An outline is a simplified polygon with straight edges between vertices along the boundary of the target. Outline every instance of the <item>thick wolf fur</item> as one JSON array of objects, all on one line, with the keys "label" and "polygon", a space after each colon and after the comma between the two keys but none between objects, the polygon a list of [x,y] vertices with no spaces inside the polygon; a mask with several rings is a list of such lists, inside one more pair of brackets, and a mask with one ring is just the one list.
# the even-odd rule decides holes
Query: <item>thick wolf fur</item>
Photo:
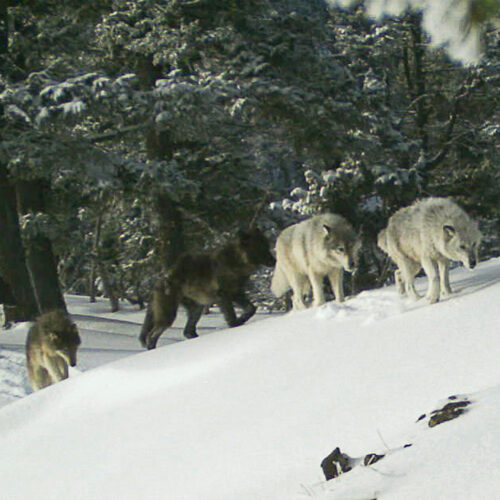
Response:
[{"label": "thick wolf fur", "polygon": [[[174,322],[180,303],[187,309],[188,319],[184,329],[184,337],[189,338],[197,337],[196,326],[205,306],[217,303],[221,310],[227,323],[231,327],[242,325],[255,314],[256,308],[246,296],[245,289],[250,275],[261,265],[272,267],[276,261],[270,252],[268,240],[259,229],[253,229],[239,233],[234,240],[210,253],[185,253],[180,256],[167,276],[159,279],[155,286],[140,334],[140,343],[149,349],[154,349],[161,334]],[[233,303],[243,307],[243,313],[239,317],[235,314]]]},{"label": "thick wolf fur", "polygon": [[468,269],[474,269],[478,260],[478,249],[482,236],[476,223],[455,203],[449,199],[431,197],[416,202],[412,205],[401,209],[390,217],[387,228],[380,232],[378,238],[378,246],[387,253],[398,267],[395,276],[396,283],[400,293],[407,294],[414,299],[419,298],[414,285],[414,278],[422,267],[429,281],[426,297],[431,304],[437,302],[440,297],[449,296],[452,292],[449,281],[449,261],[461,261]]},{"label": "thick wolf fur", "polygon": [[61,311],[57,310],[41,315],[29,330],[26,342],[27,368],[30,382],[34,392],[68,377],[68,365],[75,366],[77,359],[77,349],[81,342],[76,325]]},{"label": "thick wolf fur", "polygon": [[318,306],[325,302],[323,287],[323,280],[325,276],[329,278],[336,300],[340,302],[344,300],[343,281],[343,275],[344,269],[351,272],[355,270],[357,254],[360,243],[350,223],[339,215],[329,213],[316,216],[286,228],[279,236],[276,245],[276,256],[277,262],[271,285],[271,291],[279,298],[291,288],[293,292],[292,300],[294,309],[305,309],[304,296],[312,287],[313,297],[313,305]]}]

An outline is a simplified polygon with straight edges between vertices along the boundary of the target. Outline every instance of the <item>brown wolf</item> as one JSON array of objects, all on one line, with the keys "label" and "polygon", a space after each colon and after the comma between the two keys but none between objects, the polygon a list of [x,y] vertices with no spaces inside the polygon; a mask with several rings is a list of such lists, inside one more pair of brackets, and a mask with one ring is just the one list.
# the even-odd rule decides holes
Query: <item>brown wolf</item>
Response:
[{"label": "brown wolf", "polygon": [[81,342],[76,325],[60,309],[41,315],[29,330],[26,343],[27,366],[30,383],[34,391],[41,389],[68,377],[68,365],[75,366],[77,349]]},{"label": "brown wolf", "polygon": [[[184,337],[189,338],[197,337],[196,326],[206,305],[218,304],[228,325],[232,327],[241,325],[254,315],[256,308],[244,293],[249,277],[259,265],[274,266],[275,260],[269,249],[269,242],[260,230],[253,229],[248,231],[240,232],[237,237],[226,245],[209,253],[185,253],[180,256],[167,276],[160,278],[155,285],[140,335],[140,343],[149,349],[154,349],[161,334],[174,322],[180,303],[187,309],[188,319],[184,329]],[[235,314],[233,303],[243,307],[243,313],[239,317]]]}]

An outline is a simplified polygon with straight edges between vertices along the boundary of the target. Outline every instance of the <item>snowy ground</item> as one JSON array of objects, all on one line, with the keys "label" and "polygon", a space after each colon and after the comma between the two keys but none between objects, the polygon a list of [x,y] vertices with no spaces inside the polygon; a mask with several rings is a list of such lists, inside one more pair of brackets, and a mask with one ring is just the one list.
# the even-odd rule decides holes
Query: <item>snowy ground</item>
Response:
[{"label": "snowy ground", "polygon": [[[136,340],[144,314],[132,309],[110,315],[105,302],[92,305],[70,296],[69,307],[84,337],[77,368],[86,372],[27,397],[23,348],[27,325],[0,332],[0,415],[0,476],[2,499],[66,499],[281,500],[315,498],[327,499],[497,499],[500,486],[500,429],[497,423],[500,416],[500,258],[480,264],[473,274],[461,268],[451,272],[456,295],[435,305],[399,299],[393,287],[363,293],[340,305],[331,303],[316,309],[279,316],[260,315],[248,325],[232,330],[216,330],[223,324],[218,313],[202,317],[199,339],[180,341],[182,321],[160,342],[161,348],[149,353],[142,350]],[[337,446],[352,457],[361,458],[372,452],[386,457],[371,466],[360,465],[336,479],[325,482],[319,463]],[[430,412],[446,403],[453,394],[465,395],[471,402],[463,416],[432,428],[427,425]],[[423,291],[427,280],[421,279],[417,286]]]},{"label": "snowy ground", "polygon": [[[78,326],[82,342],[78,352],[78,371],[85,371],[110,362],[144,351],[138,339],[145,312],[126,302],[122,302],[118,313],[111,313],[108,299],[98,298],[96,303],[90,303],[88,297],[69,295],[65,299],[73,320]],[[23,397],[32,392],[27,377],[25,366],[25,340],[30,324],[24,322],[9,329],[0,329],[0,407]],[[186,316],[183,310],[179,309],[178,316],[172,327],[163,334],[158,343],[159,347],[183,341],[183,330],[186,320]],[[202,317],[198,325],[198,334],[202,336],[227,327],[219,311],[213,308],[210,313]],[[268,317],[267,313],[257,313],[251,322]]]}]

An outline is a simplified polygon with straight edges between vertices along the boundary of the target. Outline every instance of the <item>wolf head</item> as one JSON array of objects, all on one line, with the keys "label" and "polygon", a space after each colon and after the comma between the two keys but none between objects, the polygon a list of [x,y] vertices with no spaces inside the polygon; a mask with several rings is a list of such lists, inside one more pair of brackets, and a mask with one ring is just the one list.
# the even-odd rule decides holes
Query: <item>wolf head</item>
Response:
[{"label": "wolf head", "polygon": [[245,231],[241,231],[238,235],[238,239],[240,247],[245,254],[248,262],[254,265],[262,265],[270,267],[274,266],[276,262],[270,251],[270,247],[269,242],[262,232],[259,229],[255,228]]},{"label": "wolf head", "polygon": [[81,342],[78,332],[75,325],[72,325],[71,329],[66,331],[62,334],[59,332],[50,332],[48,336],[53,348],[55,354],[61,357],[72,367],[76,366],[77,360],[77,349]]},{"label": "wolf head", "polygon": [[353,231],[335,231],[329,226],[325,224],[323,225],[324,237],[324,242],[325,248],[329,257],[335,259],[347,272],[355,272],[358,266],[357,259],[358,253],[360,246],[359,240],[355,236]]},{"label": "wolf head", "polygon": [[451,224],[446,224],[442,227],[444,243],[445,255],[449,258],[453,260],[462,262],[467,269],[473,269],[476,265],[478,261],[478,250],[482,236],[477,226],[473,221],[469,221],[470,224],[458,226]]},{"label": "wolf head", "polygon": [[75,324],[71,322],[69,318],[59,311],[48,313],[41,318],[40,322],[40,326],[45,333],[46,340],[52,352],[62,358],[71,366],[76,366],[77,358],[77,349],[81,342],[78,330]]}]

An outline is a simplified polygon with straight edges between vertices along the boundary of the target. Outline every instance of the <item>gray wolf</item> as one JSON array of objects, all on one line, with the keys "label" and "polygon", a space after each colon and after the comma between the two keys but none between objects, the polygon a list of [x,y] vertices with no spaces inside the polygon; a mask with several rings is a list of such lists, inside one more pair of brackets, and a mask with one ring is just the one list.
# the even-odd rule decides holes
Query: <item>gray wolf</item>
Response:
[{"label": "gray wolf", "polygon": [[27,368],[30,382],[34,392],[68,377],[68,365],[75,366],[76,362],[77,349],[81,341],[76,325],[60,309],[41,315],[29,330],[26,342]]},{"label": "gray wolf", "polygon": [[407,294],[414,299],[419,298],[414,285],[415,275],[423,268],[429,281],[426,297],[431,304],[437,302],[440,297],[449,296],[452,292],[449,281],[449,261],[461,261],[467,268],[472,269],[476,266],[478,259],[478,249],[482,236],[476,223],[453,201],[446,198],[431,197],[416,202],[411,206],[400,209],[390,217],[387,228],[380,232],[378,238],[378,246],[388,254],[398,268],[395,277],[400,293]]},{"label": "gray wolf", "polygon": [[[157,281],[150,300],[140,335],[140,343],[149,349],[154,349],[161,334],[174,322],[179,305],[183,305],[187,309],[188,317],[184,330],[184,337],[189,338],[197,337],[196,326],[206,305],[218,304],[228,325],[234,327],[241,325],[255,314],[256,308],[246,296],[245,289],[250,275],[261,265],[272,267],[276,262],[270,251],[268,240],[259,229],[254,228],[248,231],[242,231],[229,243],[210,252],[198,253],[186,252],[179,257],[168,274]],[[233,303],[243,307],[243,313],[239,317],[235,314]]]},{"label": "gray wolf", "polygon": [[344,269],[350,272],[354,271],[356,267],[356,261],[360,243],[354,230],[349,222],[338,214],[327,213],[315,216],[286,228],[278,237],[276,245],[276,256],[277,262],[271,285],[271,291],[279,298],[291,288],[293,292],[292,300],[294,309],[305,309],[304,296],[312,287],[313,297],[313,305],[318,306],[325,302],[323,287],[323,280],[325,276],[329,278],[336,300],[340,302],[344,301],[343,278]]}]

